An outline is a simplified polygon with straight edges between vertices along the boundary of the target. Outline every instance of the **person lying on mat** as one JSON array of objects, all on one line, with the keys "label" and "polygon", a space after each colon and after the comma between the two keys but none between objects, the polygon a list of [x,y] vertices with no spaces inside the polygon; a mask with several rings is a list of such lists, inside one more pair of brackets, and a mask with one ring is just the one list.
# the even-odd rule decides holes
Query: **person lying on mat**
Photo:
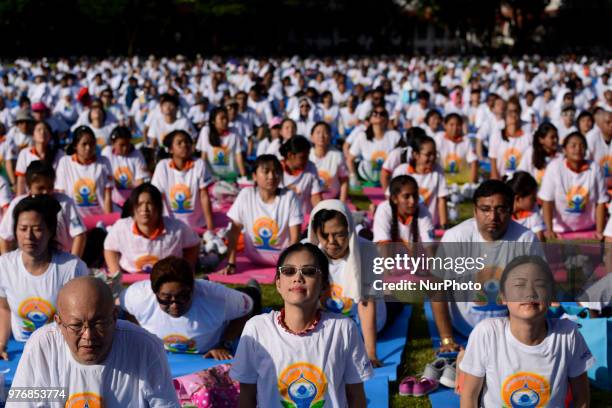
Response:
[{"label": "person lying on mat", "polygon": [[[60,203],[61,209],[58,214],[56,238],[59,249],[69,252],[78,257],[82,257],[86,242],[86,229],[72,198],[62,193],[54,192],[55,172],[50,164],[37,160],[29,164],[25,173],[25,182],[30,195],[50,195]],[[15,249],[14,219],[11,214],[18,203],[28,195],[22,195],[12,200],[7,211],[7,216],[3,217],[0,226],[0,250],[2,254]]]},{"label": "person lying on mat", "polygon": [[221,360],[231,359],[232,341],[240,336],[245,323],[253,315],[253,311],[260,312],[261,296],[258,289],[250,286],[236,290],[228,288],[221,284],[195,278],[190,264],[178,257],[171,256],[156,263],[151,274],[151,280],[136,282],[122,292],[120,298],[121,308],[134,317],[140,326],[162,339],[166,350],[181,353],[204,353],[204,357],[209,357]]},{"label": "person lying on mat", "polygon": [[596,362],[576,324],[568,319],[547,319],[547,313],[554,291],[554,277],[546,260],[536,256],[520,256],[511,261],[503,271],[500,281],[500,294],[509,311],[509,317],[486,319],[477,325],[470,336],[464,357],[458,364],[464,378],[461,387],[461,407],[541,406],[560,407],[565,406],[569,383],[574,407],[589,407],[589,383],[586,371]]},{"label": "person lying on mat", "polygon": [[112,210],[112,199],[113,179],[111,165],[107,158],[96,155],[96,140],[93,130],[87,126],[78,126],[74,132],[74,137],[72,143],[67,150],[68,155],[61,158],[56,170],[55,191],[63,192],[70,196],[75,202],[80,215],[84,218],[93,215],[110,214]]},{"label": "person lying on mat", "polygon": [[603,231],[605,226],[606,204],[609,200],[603,170],[598,164],[592,161],[586,160],[587,148],[586,138],[580,132],[573,132],[563,140],[564,159],[556,160],[549,165],[543,179],[538,196],[543,202],[543,214],[546,225],[545,236],[549,239],[555,239],[559,233],[578,231],[596,230],[595,237],[599,240],[603,239]]},{"label": "person lying on mat", "polygon": [[0,358],[7,359],[6,346],[12,331],[15,340],[25,342],[35,330],[52,321],[56,308],[56,298],[61,287],[74,277],[89,274],[87,267],[79,258],[57,249],[55,245],[57,226],[57,215],[61,208],[60,204],[51,196],[45,195],[25,197],[16,205],[11,215],[14,219],[14,234],[19,248],[0,257]]},{"label": "person lying on mat", "polygon": [[366,352],[373,366],[378,367],[382,366],[376,353],[376,345],[377,333],[383,329],[386,321],[386,306],[383,300],[368,299],[362,295],[361,284],[361,262],[359,237],[355,231],[350,210],[340,200],[323,200],[312,210],[308,232],[308,241],[321,249],[329,259],[330,287],[321,298],[321,305],[324,310],[341,314],[351,317],[360,327],[365,343]]},{"label": "person lying on mat", "polygon": [[25,347],[12,383],[12,387],[66,387],[67,406],[81,406],[119,408],[131,406],[142,406],[164,408],[179,407],[168,364],[161,342],[153,335],[132,323],[118,319],[111,290],[102,280],[92,277],[80,277],[70,281],[60,290],[57,301],[58,312],[55,316],[55,324],[50,324],[34,333]]},{"label": "person lying on mat", "polygon": [[329,268],[327,256],[315,245],[308,243],[297,243],[285,249],[279,258],[275,281],[277,290],[285,303],[281,310],[253,317],[245,326],[230,373],[233,378],[240,382],[240,407],[266,407],[279,406],[279,400],[283,406],[301,406],[365,407],[366,403],[363,382],[373,376],[373,371],[356,324],[350,319],[335,313],[322,312],[318,307],[320,297],[329,287]]},{"label": "person lying on mat", "polygon": [[484,258],[484,268],[465,271],[461,275],[453,270],[434,272],[440,278],[457,280],[461,282],[479,282],[486,290],[482,290],[482,299],[477,302],[470,298],[466,299],[466,291],[454,293],[446,293],[442,301],[432,301],[432,309],[436,325],[440,334],[442,352],[456,351],[460,347],[455,343],[454,331],[467,338],[475,325],[480,321],[488,317],[507,316],[507,307],[497,304],[498,284],[501,272],[504,266],[517,256],[541,254],[542,248],[536,236],[532,231],[512,220],[514,193],[512,189],[500,180],[489,180],[482,183],[476,190],[473,197],[474,217],[446,231],[441,240],[442,244],[439,249],[446,253],[438,256]]},{"label": "person lying on mat", "polygon": [[171,256],[176,256],[184,258],[194,270],[199,254],[200,240],[196,233],[187,225],[179,220],[162,215],[163,207],[162,194],[153,184],[145,183],[135,188],[132,192],[124,210],[124,215],[130,214],[127,218],[120,219],[110,228],[104,242],[104,256],[109,275],[113,276],[120,271],[131,273],[143,272],[150,273],[153,267],[158,260]]},{"label": "person lying on mat", "polygon": [[275,265],[278,259],[281,249],[299,241],[300,231],[303,218],[299,201],[295,193],[289,189],[279,188],[283,172],[281,164],[274,155],[262,155],[257,158],[254,164],[254,176],[255,186],[242,189],[227,214],[233,223],[228,236],[228,263],[222,272],[228,274],[234,273],[236,268],[236,249],[239,236],[242,230],[244,238],[245,252],[250,261],[258,264]]}]

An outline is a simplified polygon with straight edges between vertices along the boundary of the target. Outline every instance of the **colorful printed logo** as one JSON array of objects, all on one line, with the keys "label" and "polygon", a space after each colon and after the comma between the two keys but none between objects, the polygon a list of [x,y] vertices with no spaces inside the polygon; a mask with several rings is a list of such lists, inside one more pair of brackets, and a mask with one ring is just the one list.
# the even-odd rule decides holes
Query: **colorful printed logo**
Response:
[{"label": "colorful printed logo", "polygon": [[321,303],[326,310],[331,312],[338,313],[348,316],[350,315],[353,307],[353,303],[352,299],[343,296],[343,287],[339,285],[335,284],[331,284],[329,290],[324,293],[321,298]]},{"label": "colorful printed logo", "polygon": [[278,378],[278,386],[279,392],[282,398],[281,403],[284,408],[322,408],[325,404],[324,396],[327,388],[327,379],[321,369],[314,365],[306,362],[298,362],[287,367],[282,371]]},{"label": "colorful printed logo", "polygon": [[583,213],[588,202],[588,193],[587,189],[583,186],[577,185],[579,186],[572,186],[569,190],[566,196],[568,209],[567,207],[566,212],[573,213]]},{"label": "colorful printed logo", "polygon": [[18,308],[18,316],[22,319],[21,332],[23,336],[28,337],[37,329],[51,321],[55,313],[55,310],[52,304],[46,300],[39,297],[30,297],[21,302]]},{"label": "colorful printed logo", "polygon": [[125,166],[121,166],[116,169],[114,173],[114,177],[117,188],[125,190],[131,188],[133,180],[133,175],[129,168]]},{"label": "colorful printed logo", "polygon": [[151,273],[153,266],[158,262],[158,258],[153,255],[147,254],[139,257],[134,262],[136,267],[138,271],[141,271],[147,273]]},{"label": "colorful printed logo", "polygon": [[170,199],[172,210],[176,213],[180,214],[185,213],[189,213],[193,212],[193,204],[192,199],[191,192],[188,186],[184,184],[175,184],[170,191]]},{"label": "colorful printed logo", "polygon": [[177,353],[197,353],[196,343],[195,340],[191,339],[179,334],[171,334],[166,336],[162,339],[166,350]]},{"label": "colorful printed logo", "polygon": [[482,285],[482,289],[476,296],[477,300],[474,302],[479,306],[474,306],[474,310],[481,311],[493,311],[506,310],[506,306],[501,304],[501,299],[499,299],[500,289],[499,281],[503,270],[502,268],[494,265],[489,265],[477,273],[477,281]]},{"label": "colorful printed logo", "polygon": [[223,166],[227,166],[229,162],[229,152],[227,148],[228,147],[213,147],[212,162],[213,165]]},{"label": "colorful printed logo", "polygon": [[605,177],[612,177],[612,155],[607,155],[602,158],[601,158],[599,163],[600,165],[603,169]]},{"label": "colorful printed logo", "polygon": [[543,377],[537,374],[529,372],[519,372],[506,378],[503,383],[501,392],[502,398],[506,407],[519,408],[528,408],[545,407],[549,401],[551,392],[549,382]]},{"label": "colorful printed logo", "polygon": [[445,157],[444,162],[444,166],[445,172],[453,174],[458,174],[460,171],[461,158],[456,154],[454,153],[450,153]]},{"label": "colorful printed logo", "polygon": [[253,225],[254,241],[254,245],[256,249],[278,250],[277,246],[278,242],[277,238],[279,230],[277,223],[272,219],[268,217],[261,217],[256,219]]},{"label": "colorful printed logo", "polygon": [[80,178],[75,182],[74,187],[74,194],[75,200],[77,205],[81,207],[87,207],[98,206],[98,202],[96,194],[96,183],[92,179],[88,178]]},{"label": "colorful printed logo", "polygon": [[71,395],[65,405],[65,408],[102,408],[104,404],[103,403],[103,398],[96,393],[88,392]]},{"label": "colorful printed logo", "polygon": [[332,178],[332,176],[327,171],[323,170],[319,170],[318,173],[319,178],[321,182],[321,186],[324,190],[328,190],[331,184]]},{"label": "colorful printed logo", "polygon": [[535,177],[538,185],[541,185],[541,183],[545,173],[545,169],[536,169],[535,172]]},{"label": "colorful printed logo", "polygon": [[503,157],[505,165],[505,169],[511,171],[515,171],[517,168],[522,156],[520,150],[514,148],[510,148],[506,150]]},{"label": "colorful printed logo", "polygon": [[382,168],[382,166],[387,157],[387,153],[383,151],[376,151],[372,154],[371,159],[372,169],[376,171],[380,171]]},{"label": "colorful printed logo", "polygon": [[427,188],[423,187],[419,187],[419,202],[422,204],[428,205],[430,203],[431,197],[431,193]]}]

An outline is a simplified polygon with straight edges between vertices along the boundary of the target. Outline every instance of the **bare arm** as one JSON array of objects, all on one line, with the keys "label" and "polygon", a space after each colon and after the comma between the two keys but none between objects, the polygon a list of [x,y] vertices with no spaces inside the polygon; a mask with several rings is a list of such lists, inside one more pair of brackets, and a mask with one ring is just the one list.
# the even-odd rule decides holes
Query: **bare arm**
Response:
[{"label": "bare arm", "polygon": [[16,181],[16,195],[22,195],[26,193],[26,185],[25,176],[18,175]]},{"label": "bare arm", "polygon": [[454,343],[453,330],[447,301],[432,301],[431,305],[435,323],[441,339],[448,339],[452,340],[452,343],[445,345],[441,345],[440,351],[445,352],[457,351],[460,347]]},{"label": "bare arm", "polygon": [[299,242],[300,238],[300,234],[301,226],[299,225],[294,225],[289,228],[291,244],[294,244]]},{"label": "bare arm", "polygon": [[356,169],[355,164],[354,162],[356,158],[348,152],[348,148],[347,150],[347,165],[350,174],[356,174]]},{"label": "bare arm", "polygon": [[6,347],[11,333],[11,322],[10,309],[6,298],[0,298],[0,360],[8,360],[8,355],[6,351]]},{"label": "bare arm", "polygon": [[108,188],[107,187],[104,191],[104,208],[103,208],[105,213],[108,214],[112,213],[112,194],[111,196],[112,189]]},{"label": "bare arm", "polygon": [[242,225],[237,223],[232,220],[232,225],[230,230],[227,235],[228,243],[228,264],[222,271],[222,273],[229,274],[233,273],[236,268],[229,265],[235,265],[236,259],[236,248],[239,235],[242,229]]},{"label": "bare arm", "polygon": [[383,366],[382,364],[378,359],[376,349],[377,332],[376,329],[376,302],[373,300],[365,300],[360,302],[359,301],[358,310],[359,317],[361,324],[361,328],[364,339],[366,352],[374,368]]},{"label": "bare arm", "polygon": [[598,241],[603,239],[603,232],[605,228],[606,216],[607,211],[605,203],[601,203],[597,205],[596,212],[596,232]]},{"label": "bare arm", "polygon": [[239,403],[238,406],[240,408],[257,408],[257,384],[252,384],[240,383]]},{"label": "bare arm", "polygon": [[589,381],[586,372],[575,378],[569,378],[570,385],[572,393],[573,401],[573,406],[576,408],[588,408],[590,405],[590,394]]},{"label": "bare arm", "polygon": [[392,174],[392,173],[385,169],[382,169],[380,177],[380,180],[383,191],[386,191],[389,186]]},{"label": "bare arm", "polygon": [[321,193],[311,194],[311,203],[314,208],[322,199],[322,195]]},{"label": "bare arm", "polygon": [[213,219],[211,202],[209,196],[207,188],[202,188],[200,191],[200,196],[201,204],[205,218],[208,229],[212,231],[214,228],[214,224]]},{"label": "bare arm", "polygon": [[607,271],[612,271],[612,237],[607,237],[605,238],[604,251],[604,262]]},{"label": "bare arm", "polygon": [[246,168],[245,168],[243,156],[241,152],[237,152],[236,155],[236,161],[238,168],[240,176],[244,177],[247,175]]},{"label": "bare arm", "polygon": [[13,250],[16,248],[16,244],[14,240],[6,241],[8,240],[0,239],[0,254],[4,254]]},{"label": "bare arm", "polygon": [[121,270],[120,263],[121,254],[119,252],[108,250],[104,250],[104,257],[107,268],[109,274],[114,275],[116,272]]},{"label": "bare arm", "polygon": [[448,215],[447,202],[447,198],[446,196],[444,197],[439,197],[438,199],[438,203],[439,221],[441,226],[446,226],[448,223]]},{"label": "bare arm", "polygon": [[6,160],[5,163],[5,169],[10,183],[14,185],[16,182],[15,174],[14,172],[14,168],[15,166],[14,161],[10,160]]},{"label": "bare arm", "polygon": [[366,398],[363,383],[358,383],[354,384],[346,384],[345,388],[347,397],[347,402],[349,407],[362,408],[366,408]]},{"label": "bare arm", "polygon": [[464,382],[462,387],[462,391],[460,397],[460,408],[478,408],[478,398],[482,388],[484,381],[484,377],[477,377],[467,373],[464,373]]},{"label": "bare arm", "polygon": [[349,186],[348,179],[344,179],[340,181],[340,193],[339,198],[342,202],[346,202],[348,199],[348,194]]},{"label": "bare arm", "polygon": [[543,216],[546,227],[546,231],[544,233],[547,239],[556,239],[557,237],[553,229],[553,225],[554,203],[551,201],[544,201],[542,206],[543,210]]},{"label": "bare arm", "polygon": [[82,257],[85,248],[86,242],[86,233],[82,233],[73,238],[73,241],[71,250],[71,254],[78,257]]}]

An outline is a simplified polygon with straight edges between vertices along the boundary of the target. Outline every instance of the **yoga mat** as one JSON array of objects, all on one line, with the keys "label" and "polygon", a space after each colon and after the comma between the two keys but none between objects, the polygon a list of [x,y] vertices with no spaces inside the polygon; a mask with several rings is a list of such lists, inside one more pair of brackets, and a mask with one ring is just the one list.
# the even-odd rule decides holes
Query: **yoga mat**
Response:
[{"label": "yoga mat", "polygon": [[209,358],[203,358],[203,354],[194,354],[166,352],[172,377],[174,378],[193,373],[224,363],[231,363],[232,360],[224,360],[222,361]]},{"label": "yoga mat", "polygon": [[11,338],[7,345],[7,350],[9,357],[9,361],[0,360],[0,372],[5,372],[3,371],[8,370],[4,375],[5,381],[5,388],[9,388],[12,383],[18,364],[24,349],[25,343],[19,342]]},{"label": "yoga mat", "polygon": [[590,230],[586,231],[578,231],[572,232],[558,233],[559,238],[563,239],[564,240],[585,240],[594,239],[594,235],[596,232],[596,230]]},{"label": "yoga mat", "polygon": [[367,406],[373,408],[385,408],[389,406],[389,388],[388,379],[384,377],[375,377],[371,379],[364,382],[364,386],[366,397]]},{"label": "yoga mat", "polygon": [[101,222],[107,227],[114,224],[118,220],[120,219],[121,214],[117,212],[109,214],[94,215],[83,217],[83,221],[85,226],[88,230],[95,228],[98,223]]},{"label": "yoga mat", "polygon": [[144,280],[146,280],[150,279],[150,275],[151,274],[142,272],[143,273],[128,273],[124,272],[121,277],[122,283],[126,284],[130,284]]},{"label": "yoga mat", "polygon": [[403,310],[396,318],[394,322],[380,333],[377,340],[377,354],[380,361],[385,365],[374,370],[376,378],[387,377],[391,381],[396,381],[397,377],[397,369],[401,361],[401,356],[407,341],[409,324],[413,306],[405,305]]},{"label": "yoga mat", "polygon": [[[424,307],[425,315],[431,338],[433,347],[437,350],[440,346],[440,337],[433,315],[433,313],[430,302],[425,302]],[[455,341],[459,344],[465,347],[467,343],[467,338],[460,334],[454,331],[453,334]]]},{"label": "yoga mat", "polygon": [[449,408],[460,407],[460,399],[459,395],[455,394],[454,390],[440,385],[438,389],[428,395],[430,401],[433,408]]},{"label": "yoga mat", "polygon": [[370,200],[370,201],[376,205],[385,200],[385,198],[384,191],[382,187],[363,187],[363,194],[367,196]]},{"label": "yoga mat", "polygon": [[[246,284],[250,279],[254,279],[261,284],[270,284],[274,282],[275,270],[273,266],[253,264],[245,255],[238,255],[236,261],[236,270],[234,274],[230,275],[223,275],[219,273],[212,273],[207,276],[212,281],[223,283],[236,284]],[[221,268],[225,266],[224,262],[221,267]]]}]

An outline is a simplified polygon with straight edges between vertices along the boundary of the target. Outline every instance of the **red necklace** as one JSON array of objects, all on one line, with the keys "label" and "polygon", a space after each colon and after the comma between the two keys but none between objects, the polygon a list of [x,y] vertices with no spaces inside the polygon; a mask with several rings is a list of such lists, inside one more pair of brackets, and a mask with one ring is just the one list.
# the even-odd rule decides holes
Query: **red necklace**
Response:
[{"label": "red necklace", "polygon": [[301,336],[305,336],[315,330],[317,326],[321,319],[321,312],[318,308],[316,312],[315,318],[310,324],[307,328],[299,332],[295,332],[288,327],[285,322],[285,310],[286,309],[282,308],[278,316],[277,320],[279,325],[287,332],[291,334]]}]

